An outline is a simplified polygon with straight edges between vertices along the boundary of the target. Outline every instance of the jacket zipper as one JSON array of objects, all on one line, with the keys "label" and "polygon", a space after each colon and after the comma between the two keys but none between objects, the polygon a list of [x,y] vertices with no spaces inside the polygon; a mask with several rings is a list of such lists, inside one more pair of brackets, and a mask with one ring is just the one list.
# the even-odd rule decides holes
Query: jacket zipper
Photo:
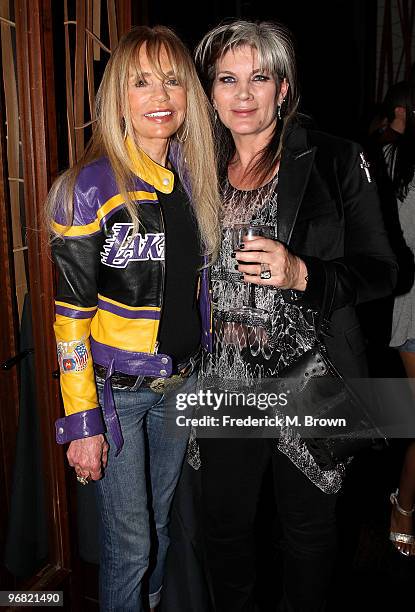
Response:
[{"label": "jacket zipper", "polygon": [[165,272],[166,250],[166,236],[164,219],[162,210],[160,202],[158,204],[162,230],[165,238],[164,253],[164,259],[161,263],[162,273],[161,292],[160,309],[160,317],[154,351],[154,354],[157,354],[160,342],[159,341],[159,337],[163,312],[164,293],[165,287]]}]

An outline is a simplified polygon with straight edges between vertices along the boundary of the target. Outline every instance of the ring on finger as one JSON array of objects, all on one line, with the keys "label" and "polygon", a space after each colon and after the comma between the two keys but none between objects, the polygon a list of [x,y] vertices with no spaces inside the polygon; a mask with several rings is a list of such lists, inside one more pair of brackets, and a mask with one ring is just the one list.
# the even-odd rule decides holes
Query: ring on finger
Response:
[{"label": "ring on finger", "polygon": [[83,485],[87,485],[89,482],[88,477],[83,476],[79,474],[77,474],[76,477],[79,483]]},{"label": "ring on finger", "polygon": [[263,280],[269,280],[271,277],[271,272],[270,265],[266,263],[261,263],[260,266],[260,278]]}]

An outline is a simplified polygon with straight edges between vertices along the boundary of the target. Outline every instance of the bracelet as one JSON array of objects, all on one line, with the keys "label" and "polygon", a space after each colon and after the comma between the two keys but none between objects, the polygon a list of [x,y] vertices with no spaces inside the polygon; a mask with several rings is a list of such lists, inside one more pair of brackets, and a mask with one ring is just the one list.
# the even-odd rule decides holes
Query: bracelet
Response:
[{"label": "bracelet", "polygon": [[415,510],[415,506],[412,507],[411,510],[406,510],[401,507],[398,501],[399,489],[398,489],[393,493],[391,493],[390,498],[391,503],[395,506],[397,510],[401,515],[409,517],[412,516]]}]

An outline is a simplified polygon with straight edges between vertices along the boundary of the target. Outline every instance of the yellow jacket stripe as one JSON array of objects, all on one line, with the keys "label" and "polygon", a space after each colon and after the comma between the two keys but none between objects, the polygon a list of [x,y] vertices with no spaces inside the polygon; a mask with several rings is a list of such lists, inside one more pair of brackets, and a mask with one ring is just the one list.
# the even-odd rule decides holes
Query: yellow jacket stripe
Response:
[{"label": "yellow jacket stripe", "polygon": [[[97,211],[95,220],[89,224],[68,226],[62,225],[56,222],[56,221],[51,224],[55,232],[65,237],[78,237],[91,235],[100,231],[100,226],[109,214],[113,212],[125,204],[125,200],[121,194],[117,194],[104,203]],[[157,194],[144,191],[128,192],[132,200],[151,201],[157,201]]]}]

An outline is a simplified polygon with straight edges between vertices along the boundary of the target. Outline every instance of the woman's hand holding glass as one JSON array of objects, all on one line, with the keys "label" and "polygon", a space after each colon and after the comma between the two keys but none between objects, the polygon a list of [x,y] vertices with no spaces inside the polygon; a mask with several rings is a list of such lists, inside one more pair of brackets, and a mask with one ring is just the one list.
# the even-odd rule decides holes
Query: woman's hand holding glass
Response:
[{"label": "woman's hand holding glass", "polygon": [[[287,248],[280,242],[276,240],[260,236],[255,236],[248,239],[244,240],[239,249],[234,253],[238,264],[238,271],[244,274],[244,282],[257,284],[274,286],[284,289],[292,289],[301,291],[305,290],[307,283],[307,269],[303,260],[297,256],[289,252]],[[264,264],[269,267],[271,275],[269,279],[261,278],[261,268]]]}]

